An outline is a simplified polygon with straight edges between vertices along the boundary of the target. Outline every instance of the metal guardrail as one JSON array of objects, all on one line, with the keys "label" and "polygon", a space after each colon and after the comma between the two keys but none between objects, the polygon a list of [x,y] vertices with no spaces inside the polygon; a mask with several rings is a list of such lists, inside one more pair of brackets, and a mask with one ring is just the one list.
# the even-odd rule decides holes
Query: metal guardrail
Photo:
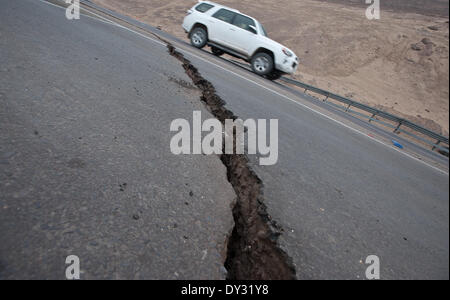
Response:
[{"label": "metal guardrail", "polygon": [[[368,121],[370,122],[377,121],[389,127],[394,128],[394,132],[396,133],[400,132],[405,133],[415,138],[432,146],[432,150],[438,149],[448,154],[449,152],[448,147],[443,147],[442,144],[449,145],[449,140],[448,138],[405,119],[396,116],[353,100],[341,96],[330,92],[283,76],[280,80],[285,82],[302,88],[306,91],[311,91],[326,97],[323,101],[325,102],[330,98],[346,105],[345,112],[351,111],[352,107],[362,110],[371,114]],[[424,135],[436,142],[430,142],[410,132],[404,130],[401,128],[408,128],[411,130]],[[397,125],[394,126],[376,119],[378,117],[393,122]],[[362,117],[368,117],[364,115],[360,114]],[[352,111],[356,113],[358,112]]]}]

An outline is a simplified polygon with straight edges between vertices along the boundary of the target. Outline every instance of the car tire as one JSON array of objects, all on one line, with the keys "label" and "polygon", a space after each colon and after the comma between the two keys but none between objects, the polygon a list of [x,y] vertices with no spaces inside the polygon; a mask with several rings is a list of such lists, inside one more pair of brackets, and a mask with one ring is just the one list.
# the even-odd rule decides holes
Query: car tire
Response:
[{"label": "car tire", "polygon": [[222,50],[216,47],[211,47],[211,51],[214,55],[218,56],[222,56],[225,52]]},{"label": "car tire", "polygon": [[282,73],[278,71],[274,70],[276,71],[274,71],[269,74],[265,76],[266,78],[273,81],[278,79],[282,77]]},{"label": "car tire", "polygon": [[254,55],[251,61],[251,66],[253,71],[257,74],[261,76],[263,76],[268,75],[272,73],[274,69],[274,61],[272,57],[268,54],[263,52],[261,52]]},{"label": "car tire", "polygon": [[192,45],[197,48],[201,49],[201,48],[205,47],[208,41],[208,37],[207,33],[205,29],[201,27],[197,27],[193,29],[190,35],[190,40]]}]

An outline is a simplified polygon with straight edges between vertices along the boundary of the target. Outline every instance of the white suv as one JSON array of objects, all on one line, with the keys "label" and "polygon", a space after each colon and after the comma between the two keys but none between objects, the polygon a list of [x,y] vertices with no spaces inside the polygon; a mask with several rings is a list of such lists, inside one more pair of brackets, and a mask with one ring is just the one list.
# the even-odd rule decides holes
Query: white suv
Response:
[{"label": "white suv", "polygon": [[265,29],[257,20],[238,11],[209,1],[201,1],[188,11],[188,15],[184,18],[183,27],[188,34],[192,45],[198,48],[202,48],[208,45],[214,54],[219,56],[225,53],[243,59],[251,64],[253,71],[258,74],[272,80],[278,79],[283,74],[292,74],[296,71],[299,62],[297,57],[292,51],[280,44],[268,38]]}]

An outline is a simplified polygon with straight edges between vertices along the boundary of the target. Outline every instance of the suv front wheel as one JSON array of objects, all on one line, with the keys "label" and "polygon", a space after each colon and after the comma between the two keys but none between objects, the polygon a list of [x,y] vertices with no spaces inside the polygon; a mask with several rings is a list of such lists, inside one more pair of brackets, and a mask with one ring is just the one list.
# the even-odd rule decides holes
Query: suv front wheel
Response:
[{"label": "suv front wheel", "polygon": [[251,61],[251,65],[254,72],[259,75],[263,76],[266,75],[271,74],[274,69],[274,63],[273,59],[269,54],[261,52],[254,55]]},{"label": "suv front wheel", "polygon": [[206,46],[208,39],[206,30],[200,27],[198,27],[193,29],[190,35],[191,44],[195,47],[200,49]]}]

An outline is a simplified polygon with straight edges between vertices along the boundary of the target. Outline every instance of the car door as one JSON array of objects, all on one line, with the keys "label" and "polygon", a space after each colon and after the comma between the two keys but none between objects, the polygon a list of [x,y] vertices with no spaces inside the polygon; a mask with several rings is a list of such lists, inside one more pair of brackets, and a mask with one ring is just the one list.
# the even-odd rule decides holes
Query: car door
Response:
[{"label": "car door", "polygon": [[226,9],[220,9],[210,18],[208,22],[209,22],[210,26],[208,26],[209,34],[209,39],[212,41],[222,45],[228,47],[232,48],[232,45],[229,40],[232,31],[231,30],[233,26],[232,23],[236,13]]},{"label": "car door", "polygon": [[243,15],[237,13],[233,20],[233,26],[231,30],[231,34],[229,36],[229,41],[234,49],[248,56],[251,55],[250,50],[252,46],[257,38],[256,25],[255,21],[253,19]]}]

